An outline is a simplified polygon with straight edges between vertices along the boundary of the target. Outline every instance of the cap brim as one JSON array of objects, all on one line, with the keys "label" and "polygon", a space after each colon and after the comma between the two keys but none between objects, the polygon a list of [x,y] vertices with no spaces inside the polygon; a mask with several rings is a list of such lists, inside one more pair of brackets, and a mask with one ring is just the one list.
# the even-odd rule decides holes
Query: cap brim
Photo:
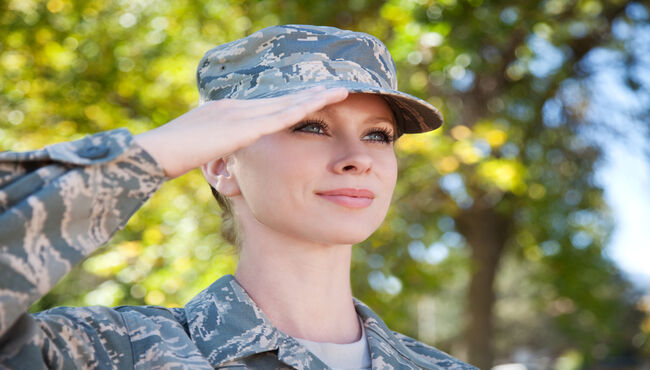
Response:
[{"label": "cap brim", "polygon": [[302,84],[299,86],[287,86],[260,94],[253,93],[245,97],[249,99],[274,97],[286,95],[317,86],[325,86],[326,88],[343,87],[354,93],[368,93],[377,94],[383,96],[394,113],[399,128],[402,133],[421,133],[437,129],[442,125],[443,121],[442,116],[436,107],[423,100],[413,96],[396,90],[386,89],[360,83],[356,83],[348,81],[326,80],[328,81],[313,82]]}]

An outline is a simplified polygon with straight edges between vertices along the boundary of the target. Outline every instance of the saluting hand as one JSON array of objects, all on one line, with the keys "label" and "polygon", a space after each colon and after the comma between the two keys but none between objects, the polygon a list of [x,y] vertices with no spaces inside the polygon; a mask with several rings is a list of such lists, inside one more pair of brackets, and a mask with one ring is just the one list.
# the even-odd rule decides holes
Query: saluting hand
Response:
[{"label": "saluting hand", "polygon": [[263,136],[287,128],[303,119],[309,114],[319,110],[327,105],[344,100],[349,92],[344,88],[325,89],[324,87],[317,87],[296,93],[274,98],[254,99],[249,100],[229,99],[211,101],[191,110],[162,126],[136,136],[135,140],[161,165],[167,176],[177,177],[215,158],[219,158],[251,144]]}]

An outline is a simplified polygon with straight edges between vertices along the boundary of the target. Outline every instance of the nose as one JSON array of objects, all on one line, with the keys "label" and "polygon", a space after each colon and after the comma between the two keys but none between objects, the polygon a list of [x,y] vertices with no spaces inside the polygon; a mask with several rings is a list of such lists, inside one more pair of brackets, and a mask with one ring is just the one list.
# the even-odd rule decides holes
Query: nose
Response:
[{"label": "nose", "polygon": [[348,143],[338,151],[339,156],[333,161],[333,172],[340,174],[362,174],[370,172],[372,168],[373,160],[367,151],[360,145],[356,145]]}]

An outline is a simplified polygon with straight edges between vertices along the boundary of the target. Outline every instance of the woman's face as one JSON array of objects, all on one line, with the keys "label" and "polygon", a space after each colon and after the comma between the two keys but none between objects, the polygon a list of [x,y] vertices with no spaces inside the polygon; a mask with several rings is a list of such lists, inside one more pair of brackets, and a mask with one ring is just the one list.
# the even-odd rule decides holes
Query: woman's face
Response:
[{"label": "woman's face", "polygon": [[323,244],[354,244],[364,240],[377,229],[385,217],[393,192],[397,175],[397,165],[392,142],[396,132],[392,111],[381,97],[369,94],[350,94],[346,100],[325,107],[289,129],[265,136],[251,145],[234,153],[229,167],[242,196],[232,198],[244,235],[257,229],[281,233],[291,237]]}]

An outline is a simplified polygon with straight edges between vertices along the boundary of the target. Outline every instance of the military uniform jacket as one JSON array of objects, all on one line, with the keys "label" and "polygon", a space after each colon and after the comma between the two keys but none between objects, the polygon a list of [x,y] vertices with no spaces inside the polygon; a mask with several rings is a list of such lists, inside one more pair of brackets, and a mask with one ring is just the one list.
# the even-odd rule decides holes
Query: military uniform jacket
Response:
[{"label": "military uniform jacket", "polygon": [[[261,310],[231,275],[224,276],[195,297],[183,308],[169,308],[150,306],[92,307],[58,307],[33,315],[27,313],[29,306],[45,294],[77,263],[112,237],[167,178],[153,158],[135,143],[127,129],[118,129],[24,153],[0,152],[0,366],[17,369],[74,369],[208,369],[212,368],[327,369],[326,365],[294,339],[275,328]],[[434,348],[390,330],[370,308],[355,299],[355,307],[366,329],[373,369],[475,369],[470,366]]]}]

